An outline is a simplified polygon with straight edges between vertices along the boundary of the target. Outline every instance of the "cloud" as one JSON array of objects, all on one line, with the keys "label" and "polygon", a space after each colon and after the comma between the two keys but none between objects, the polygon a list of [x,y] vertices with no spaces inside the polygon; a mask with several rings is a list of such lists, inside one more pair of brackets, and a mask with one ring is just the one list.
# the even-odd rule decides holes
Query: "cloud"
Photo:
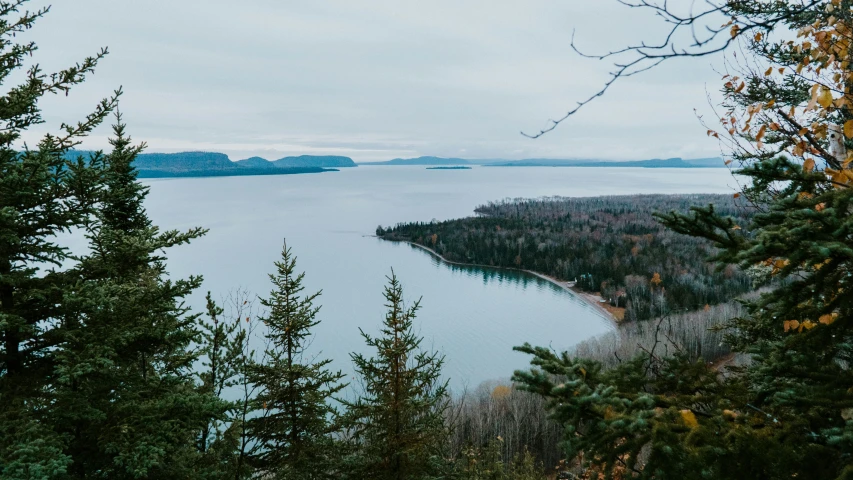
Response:
[{"label": "cloud", "polygon": [[[66,97],[51,97],[42,102],[46,125],[26,137],[31,142],[63,121],[79,120],[98,100],[120,85],[125,90],[121,108],[134,138],[147,141],[150,151],[218,150],[236,159],[263,153],[267,158],[306,153],[344,154],[363,161],[413,155],[464,155],[471,158],[564,157],[624,158],[716,155],[719,147],[704,135],[693,109],[707,114],[706,91],[715,92],[719,77],[711,68],[714,58],[671,63],[645,75],[626,80],[557,130],[537,141],[521,137],[519,130],[537,130],[597,89],[607,77],[609,63],[579,57],[568,47],[574,27],[578,43],[600,52],[659,34],[660,23],[646,14],[611,1],[533,0],[527,2],[378,0],[246,1],[237,4],[220,0],[85,1],[60,3],[23,38],[35,40],[40,47],[35,59],[48,71],[66,66],[108,44],[111,53],[94,76]],[[87,147],[104,148],[109,130],[105,127],[85,143]]]}]

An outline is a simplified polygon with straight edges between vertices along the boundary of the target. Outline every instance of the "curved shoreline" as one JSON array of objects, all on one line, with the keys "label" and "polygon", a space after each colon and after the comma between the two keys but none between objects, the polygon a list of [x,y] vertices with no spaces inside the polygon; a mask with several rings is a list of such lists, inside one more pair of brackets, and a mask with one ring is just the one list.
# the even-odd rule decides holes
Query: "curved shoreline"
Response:
[{"label": "curved shoreline", "polygon": [[527,273],[549,282],[575,295],[595,309],[606,318],[613,322],[614,325],[618,325],[619,321],[612,313],[600,305],[596,297],[590,294],[580,291],[568,286],[566,282],[562,282],[552,277],[530,270],[508,267],[450,261],[430,248],[408,240],[387,240],[381,237],[374,236],[382,240],[400,243],[405,243],[424,250],[444,262],[448,264],[470,267],[475,267],[501,269],[518,271]]}]

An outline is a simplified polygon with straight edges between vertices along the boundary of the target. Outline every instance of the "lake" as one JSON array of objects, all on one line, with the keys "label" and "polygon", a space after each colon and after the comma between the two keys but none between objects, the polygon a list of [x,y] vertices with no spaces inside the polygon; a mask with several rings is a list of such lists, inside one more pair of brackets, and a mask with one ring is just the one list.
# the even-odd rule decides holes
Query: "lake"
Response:
[{"label": "lake", "polygon": [[509,377],[515,369],[527,367],[529,358],[512,350],[513,346],[528,342],[561,350],[613,328],[611,322],[577,296],[535,276],[513,271],[452,266],[411,245],[387,242],[373,237],[376,225],[390,226],[399,222],[441,220],[472,215],[476,205],[509,197],[620,195],[638,193],[734,193],[735,183],[727,169],[556,168],[550,167],[501,168],[476,166],[471,170],[432,170],[411,166],[363,166],[330,173],[274,176],[226,177],[145,180],[152,190],[145,204],[154,222],[165,229],[201,226],[211,230],[204,238],[170,251],[168,264],[171,277],[203,274],[205,286],[189,302],[200,311],[206,290],[218,299],[239,287],[266,296],[270,289],[267,274],[272,272],[285,237],[297,258],[297,269],[305,271],[307,291],[322,290],[320,319],[311,348],[334,361],[334,367],[350,372],[349,352],[367,352],[358,329],[376,334],[384,314],[382,290],[392,267],[401,281],[408,301],[422,297],[422,308],[415,323],[427,346],[446,354],[445,372],[454,388],[475,387],[482,381]]}]

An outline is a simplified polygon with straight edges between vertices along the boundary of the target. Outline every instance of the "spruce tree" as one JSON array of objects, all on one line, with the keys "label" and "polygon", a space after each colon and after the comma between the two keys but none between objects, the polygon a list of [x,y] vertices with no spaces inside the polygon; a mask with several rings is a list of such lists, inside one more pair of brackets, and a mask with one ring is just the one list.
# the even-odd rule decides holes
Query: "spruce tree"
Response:
[{"label": "spruce tree", "polygon": [[226,406],[206,384],[198,389],[192,369],[198,356],[192,345],[202,340],[196,327],[197,315],[190,313],[182,300],[201,284],[200,276],[182,280],[168,280],[163,252],[173,246],[186,243],[204,233],[201,229],[162,232],[149,220],[143,205],[148,189],[138,183],[133,162],[145,145],[133,146],[118,115],[109,155],[95,154],[89,162],[100,166],[103,175],[94,216],[86,225],[91,251],[78,260],[76,285],[66,293],[63,321],[69,326],[62,346],[56,352],[56,411],[51,421],[67,440],[66,451],[72,462],[68,473],[75,478],[198,478],[198,452],[193,446],[198,434],[215,418],[224,418]]},{"label": "spruce tree", "polygon": [[[518,349],[533,355],[533,370],[514,375],[522,386],[547,398],[552,414],[566,427],[565,447],[570,457],[582,453],[587,468],[637,478],[769,479],[788,478],[832,479],[853,477],[853,309],[851,283],[853,272],[853,177],[851,148],[853,135],[853,70],[851,64],[850,34],[853,30],[853,3],[843,0],[814,2],[737,2],[739,7],[753,6],[753,16],[768,19],[742,46],[753,57],[729,65],[734,70],[724,77],[721,132],[709,128],[708,134],[722,139],[737,169],[748,180],[736,195],[757,212],[748,225],[720,216],[712,206],[694,209],[690,215],[672,213],[659,216],[663,223],[678,232],[712,240],[719,249],[714,258],[721,268],[732,263],[771,283],[772,289],[745,303],[748,314],[726,325],[727,341],[748,363],[722,371],[680,355],[664,358],[654,349],[609,371],[596,362],[526,345]],[[773,30],[772,16],[785,9],[801,8],[787,23],[796,36],[783,29]],[[733,37],[741,20],[734,16]]]},{"label": "spruce tree", "polygon": [[[72,255],[57,235],[82,227],[95,202],[98,168],[68,153],[116,107],[116,95],[101,101],[82,122],[61,125],[59,135],[46,135],[33,150],[25,145],[20,152],[21,135],[42,121],[38,101],[47,94],[66,93],[86,79],[107,52],[103,51],[57,73],[47,75],[35,65],[24,71],[21,83],[10,87],[0,97],[0,254],[0,478],[50,478],[65,474],[71,461],[65,450],[66,438],[53,428],[50,418],[56,409],[56,352],[66,340],[71,326],[64,321],[62,312],[66,293],[78,282],[68,271]],[[0,4],[0,80],[6,82],[24,67],[26,60],[37,51],[34,43],[17,43],[17,36],[30,29],[48,10],[22,11],[24,0]]]},{"label": "spruce tree", "polygon": [[448,434],[444,419],[444,413],[448,405],[447,381],[442,381],[441,374],[444,357],[438,353],[421,350],[422,339],[414,331],[414,320],[420,305],[419,300],[406,309],[401,285],[393,271],[384,290],[387,310],[380,335],[375,337],[361,331],[366,344],[375,350],[375,356],[367,357],[358,353],[350,354],[363,389],[362,395],[354,401],[346,402],[347,412],[345,416],[356,451],[348,467],[353,478],[366,478],[395,480],[439,478],[445,474],[447,467],[444,449]]},{"label": "spruce tree", "polygon": [[[241,317],[228,319],[223,316],[224,310],[216,304],[208,291],[206,298],[207,315],[199,322],[201,337],[199,352],[202,358],[202,364],[197,374],[201,382],[200,388],[203,393],[223,400],[235,395],[234,391],[245,372],[247,361],[243,348],[247,340],[247,330],[241,327]],[[200,469],[206,478],[237,479],[250,477],[250,472],[240,460],[240,435],[245,427],[239,415],[240,403],[232,400],[228,402],[228,414],[225,418],[211,417],[199,433],[196,446],[201,454]]]},{"label": "spruce tree", "polygon": [[317,317],[320,307],[313,304],[321,292],[303,295],[304,273],[296,273],[296,258],[284,243],[280,261],[275,262],[276,273],[268,275],[274,287],[268,297],[259,301],[268,311],[260,320],[266,325],[267,348],[262,363],[257,362],[249,365],[248,380],[261,387],[256,399],[257,416],[248,420],[248,430],[256,446],[254,465],[261,474],[283,479],[312,479],[333,478],[339,453],[336,449],[334,439],[336,412],[331,403],[333,396],[346,386],[341,382],[345,375],[328,369],[331,360],[321,360],[308,356],[306,351],[312,339],[311,329],[319,323]]}]

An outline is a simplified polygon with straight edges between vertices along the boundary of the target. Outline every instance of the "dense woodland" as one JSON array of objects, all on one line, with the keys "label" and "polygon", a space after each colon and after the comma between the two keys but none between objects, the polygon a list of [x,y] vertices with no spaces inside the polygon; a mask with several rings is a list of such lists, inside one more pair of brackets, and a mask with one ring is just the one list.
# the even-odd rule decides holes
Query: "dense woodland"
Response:
[{"label": "dense woodland", "polygon": [[675,211],[686,212],[692,207],[713,204],[716,212],[746,227],[754,212],[752,208],[728,195],[644,195],[580,198],[513,199],[477,207],[475,217],[439,222],[402,224],[389,228],[378,227],[377,235],[388,240],[409,241],[428,247],[450,261],[531,270],[564,280],[577,281],[576,286],[587,291],[599,292],[615,306],[626,308],[626,317],[632,320],[652,318],[666,312],[690,310],[725,302],[754,288],[754,279],[735,265],[728,265],[721,269],[708,259],[716,253],[713,245],[707,240],[676,233],[666,228],[654,217],[654,213]]}]

